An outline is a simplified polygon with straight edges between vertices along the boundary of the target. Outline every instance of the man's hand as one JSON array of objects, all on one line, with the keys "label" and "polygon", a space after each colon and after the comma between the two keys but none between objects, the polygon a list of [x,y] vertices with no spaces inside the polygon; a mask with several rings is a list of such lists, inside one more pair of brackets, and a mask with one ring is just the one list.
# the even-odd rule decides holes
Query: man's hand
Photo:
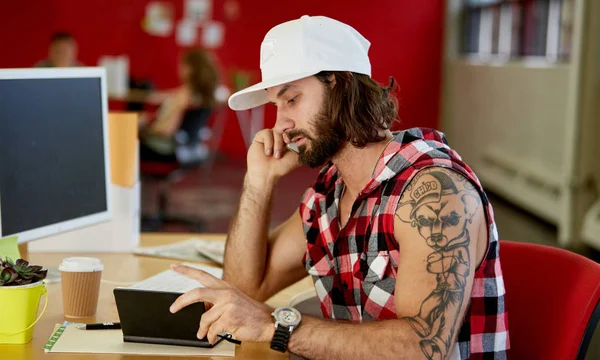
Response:
[{"label": "man's hand", "polygon": [[199,302],[207,302],[213,306],[201,316],[197,337],[202,340],[206,335],[211,345],[216,342],[218,334],[224,332],[231,333],[237,340],[253,342],[271,342],[274,332],[274,323],[271,315],[272,309],[268,306],[252,299],[236,288],[226,282],[200,270],[185,266],[177,265],[171,265],[173,270],[197,281],[206,287],[192,290],[182,295],[172,304],[170,311],[174,313],[189,305]]},{"label": "man's hand", "polygon": [[288,140],[285,136],[270,129],[264,129],[256,134],[247,154],[248,176],[259,181],[270,180],[276,180],[297,168],[301,165],[298,159],[298,155],[294,152],[288,151],[285,144]]}]

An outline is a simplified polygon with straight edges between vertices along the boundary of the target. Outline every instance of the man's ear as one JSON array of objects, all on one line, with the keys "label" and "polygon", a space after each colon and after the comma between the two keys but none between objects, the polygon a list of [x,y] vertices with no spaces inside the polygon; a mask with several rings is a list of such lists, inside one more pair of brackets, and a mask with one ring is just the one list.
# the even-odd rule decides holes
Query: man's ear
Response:
[{"label": "man's ear", "polygon": [[478,208],[481,202],[479,196],[474,195],[470,193],[463,192],[461,196],[461,200],[464,206],[464,213],[467,220],[471,220],[475,215]]},{"label": "man's ear", "polygon": [[330,88],[333,89],[336,84],[336,78],[334,74],[330,74],[328,77],[329,83]]}]

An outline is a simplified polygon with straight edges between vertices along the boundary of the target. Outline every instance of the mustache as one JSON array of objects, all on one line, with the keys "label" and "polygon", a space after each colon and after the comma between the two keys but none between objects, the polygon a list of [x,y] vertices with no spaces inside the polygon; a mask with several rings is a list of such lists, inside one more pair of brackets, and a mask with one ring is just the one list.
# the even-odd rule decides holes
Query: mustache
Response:
[{"label": "mustache", "polygon": [[303,130],[291,130],[285,133],[290,140],[298,137],[303,137],[308,139],[309,140],[313,140],[313,139],[308,133]]}]

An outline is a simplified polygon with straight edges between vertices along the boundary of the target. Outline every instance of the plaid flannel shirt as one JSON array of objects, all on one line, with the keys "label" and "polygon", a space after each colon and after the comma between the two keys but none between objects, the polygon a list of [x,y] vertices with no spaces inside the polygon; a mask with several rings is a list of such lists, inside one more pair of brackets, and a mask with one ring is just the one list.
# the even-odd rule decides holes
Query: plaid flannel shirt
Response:
[{"label": "plaid flannel shirt", "polygon": [[500,263],[498,235],[494,220],[493,210],[477,177],[456,152],[449,147],[443,134],[433,129],[415,128],[394,133],[394,138],[385,149],[375,169],[375,175],[358,196],[353,205],[350,217],[344,228],[340,228],[338,208],[345,184],[336,168],[330,163],[323,168],[313,186],[306,191],[299,209],[307,241],[307,252],[304,259],[305,268],[313,278],[323,314],[326,318],[350,320],[356,322],[397,318],[394,300],[399,254],[399,246],[394,234],[394,218],[402,193],[411,180],[420,170],[430,167],[442,167],[452,169],[471,181],[479,192],[484,206],[488,228],[489,247],[483,261],[474,274],[474,280],[468,308],[457,338],[461,359],[505,359],[509,343],[507,317],[504,304],[505,291]]}]

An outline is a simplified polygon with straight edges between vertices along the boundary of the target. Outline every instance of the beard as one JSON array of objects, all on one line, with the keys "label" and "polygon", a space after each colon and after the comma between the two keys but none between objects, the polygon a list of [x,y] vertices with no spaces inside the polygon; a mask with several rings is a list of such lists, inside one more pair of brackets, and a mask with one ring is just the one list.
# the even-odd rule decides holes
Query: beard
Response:
[{"label": "beard", "polygon": [[302,164],[311,168],[317,168],[329,161],[340,151],[344,142],[340,135],[335,130],[326,112],[325,106],[322,106],[318,114],[313,117],[312,121],[308,122],[313,124],[314,135],[310,135],[307,131],[301,130],[292,130],[287,133],[288,138],[291,139],[301,136],[306,139],[306,143],[299,146],[299,159]]}]

